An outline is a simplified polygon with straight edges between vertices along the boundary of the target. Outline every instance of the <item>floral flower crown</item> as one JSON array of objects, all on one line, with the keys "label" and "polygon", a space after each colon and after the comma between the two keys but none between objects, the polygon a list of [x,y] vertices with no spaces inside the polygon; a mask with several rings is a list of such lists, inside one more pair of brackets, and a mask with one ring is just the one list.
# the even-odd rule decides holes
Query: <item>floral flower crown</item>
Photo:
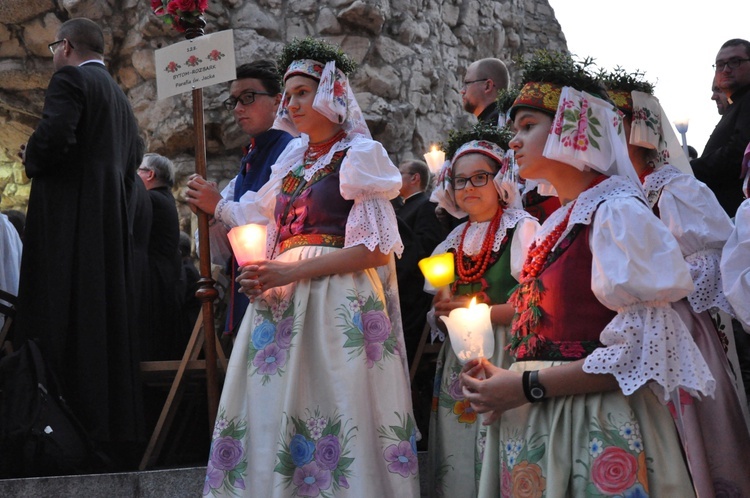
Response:
[{"label": "floral flower crown", "polygon": [[654,94],[654,85],[643,78],[646,74],[638,70],[632,73],[628,73],[621,67],[617,66],[613,71],[609,72],[601,71],[598,76],[600,80],[607,90],[608,94],[619,110],[628,115],[633,115],[633,101],[631,95],[633,91],[637,91],[652,95]]},{"label": "floral flower crown", "polygon": [[173,25],[176,30],[183,33],[189,25],[193,23],[207,10],[208,0],[151,0],[151,6],[154,13],[164,21],[167,25]]},{"label": "floral flower crown", "polygon": [[593,60],[589,58],[577,62],[567,53],[539,50],[533,54],[530,59],[517,61],[523,72],[522,81],[523,85],[509,112],[512,120],[518,107],[529,107],[554,115],[557,109],[562,88],[567,86],[610,100],[601,83],[592,73]]}]

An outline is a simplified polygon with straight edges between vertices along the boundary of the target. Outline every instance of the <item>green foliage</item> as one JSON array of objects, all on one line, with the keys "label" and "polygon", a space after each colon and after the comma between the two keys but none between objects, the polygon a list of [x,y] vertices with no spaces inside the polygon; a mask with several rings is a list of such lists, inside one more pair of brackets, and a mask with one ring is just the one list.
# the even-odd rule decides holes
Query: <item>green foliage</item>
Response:
[{"label": "green foliage", "polygon": [[532,54],[531,58],[518,60],[516,62],[522,71],[522,85],[531,82],[540,82],[553,83],[562,86],[567,86],[606,98],[606,92],[593,72],[594,68],[594,60],[590,57],[576,61],[571,55],[566,53],[546,50],[538,50]]},{"label": "green foliage", "polygon": [[603,70],[598,73],[598,76],[604,86],[609,90],[616,90],[629,92],[638,91],[653,95],[655,85],[644,79],[645,73],[638,70],[630,73],[620,66],[616,66],[613,71],[608,72]]},{"label": "green foliage", "polygon": [[294,60],[311,59],[325,64],[330,61],[335,61],[337,69],[341,70],[344,74],[348,75],[355,71],[357,67],[357,63],[342,51],[340,47],[332,44],[324,40],[309,37],[302,39],[295,39],[283,48],[278,60],[278,66],[283,72]]},{"label": "green foliage", "polygon": [[440,144],[440,148],[445,152],[448,159],[452,159],[458,149],[465,143],[475,140],[483,140],[494,143],[507,151],[508,145],[513,136],[512,132],[506,127],[500,128],[494,125],[479,122],[471,128],[466,130],[454,130],[450,132],[447,141],[444,143]]},{"label": "green foliage", "polygon": [[520,87],[515,86],[510,88],[501,90],[498,94],[496,101],[500,113],[506,113],[512,106],[515,100],[518,96],[520,92]]}]

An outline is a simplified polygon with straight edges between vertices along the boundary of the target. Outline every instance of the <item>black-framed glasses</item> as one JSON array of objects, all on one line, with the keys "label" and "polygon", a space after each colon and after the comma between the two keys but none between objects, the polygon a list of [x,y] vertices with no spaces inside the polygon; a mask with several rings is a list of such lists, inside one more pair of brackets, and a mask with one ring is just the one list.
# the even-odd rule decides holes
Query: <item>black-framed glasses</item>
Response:
[{"label": "black-framed glasses", "polygon": [[237,97],[230,97],[223,101],[223,106],[229,111],[234,110],[238,102],[239,102],[246,106],[254,103],[256,95],[261,95],[272,96],[273,94],[266,92],[257,92],[249,91],[241,94]]},{"label": "black-framed glasses", "polygon": [[724,71],[727,66],[731,69],[735,69],[739,67],[741,63],[750,61],[750,58],[740,59],[742,58],[732,58],[725,61],[717,61],[716,64],[712,65],[716,72],[720,72]]},{"label": "black-framed glasses", "polygon": [[488,183],[491,173],[487,172],[480,172],[482,173],[477,173],[468,177],[457,177],[453,178],[453,186],[454,190],[460,190],[464,189],[469,182],[475,187],[480,187],[484,186]]},{"label": "black-framed glasses", "polygon": [[56,47],[61,43],[67,41],[71,49],[75,48],[70,41],[64,38],[63,39],[55,41],[49,44],[48,43],[48,47],[53,56],[54,56]]},{"label": "black-framed glasses", "polygon": [[489,80],[489,78],[485,78],[483,79],[479,79],[468,81],[464,81],[462,87],[463,88],[469,87],[467,86],[469,85],[478,82],[484,82]]}]

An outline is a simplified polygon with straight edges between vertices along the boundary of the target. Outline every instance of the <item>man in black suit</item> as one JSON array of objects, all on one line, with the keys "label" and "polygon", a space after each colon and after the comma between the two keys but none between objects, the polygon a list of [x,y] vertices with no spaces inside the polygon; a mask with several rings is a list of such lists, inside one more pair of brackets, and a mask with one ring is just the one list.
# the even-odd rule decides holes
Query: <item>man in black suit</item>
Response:
[{"label": "man in black suit", "polygon": [[399,279],[399,291],[408,361],[413,358],[425,321],[426,314],[431,306],[432,295],[423,292],[424,278],[415,262],[430,255],[436,246],[446,238],[447,232],[435,214],[436,204],[430,201],[426,191],[430,181],[430,172],[428,166],[421,160],[406,160],[399,165],[402,181],[400,196],[403,200],[403,205],[397,209],[397,216],[402,223],[399,227],[405,244],[405,252],[414,255],[414,262],[405,257],[397,261],[397,271]]},{"label": "man in black suit", "polygon": [[724,43],[717,54],[714,66],[715,72],[715,83],[727,97],[728,105],[705,146],[701,157],[691,161],[691,165],[696,177],[707,185],[714,193],[724,209],[730,217],[734,217],[739,206],[744,201],[742,170],[742,162],[744,151],[750,139],[750,41],[742,39],[731,39]]},{"label": "man in black suit", "polygon": [[63,23],[50,47],[55,69],[46,93],[42,118],[22,152],[27,176],[32,179],[23,252],[16,326],[17,341],[38,337],[44,355],[60,381],[68,402],[94,440],[116,457],[125,455],[143,435],[136,336],[132,331],[129,310],[133,304],[131,234],[128,205],[143,151],[138,135],[138,126],[128,99],[110,75],[103,63],[104,41],[102,29],[90,19],[78,18]]},{"label": "man in black suit", "polygon": [[[177,359],[181,357],[187,343],[187,338],[180,337],[181,327],[178,300],[178,286],[181,270],[181,257],[179,251],[179,218],[172,190],[174,182],[174,164],[167,158],[159,154],[147,153],[138,169],[138,174],[148,191],[152,207],[152,221],[148,249],[150,292],[142,301],[146,307],[150,330],[142,330],[139,335],[141,339],[141,350],[145,360],[156,360]],[[180,300],[183,291],[180,287]]]}]

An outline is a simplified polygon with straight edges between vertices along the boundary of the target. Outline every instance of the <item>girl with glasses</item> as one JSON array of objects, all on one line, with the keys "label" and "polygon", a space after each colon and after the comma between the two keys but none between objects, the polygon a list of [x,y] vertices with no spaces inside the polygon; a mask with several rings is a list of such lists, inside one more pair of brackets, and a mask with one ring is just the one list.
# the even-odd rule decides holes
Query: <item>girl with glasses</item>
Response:
[{"label": "girl with glasses", "polygon": [[[453,253],[457,278],[448,288],[438,290],[433,302],[435,319],[449,315],[453,309],[467,306],[472,297],[489,305],[495,333],[495,350],[491,360],[496,364],[506,366],[504,349],[513,312],[512,306],[506,303],[508,293],[517,283],[512,273],[513,268],[518,270],[525,256],[523,249],[538,227],[537,221],[520,208],[520,195],[506,153],[510,131],[479,124],[472,131],[452,134],[447,149],[450,160],[443,169],[434,195],[440,206],[457,218],[469,217],[468,221],[456,227],[432,254]],[[430,496],[475,496],[481,468],[486,430],[465,397],[460,387],[459,375],[462,366],[452,348],[450,339],[447,335],[438,357],[429,432],[428,484]]]}]

